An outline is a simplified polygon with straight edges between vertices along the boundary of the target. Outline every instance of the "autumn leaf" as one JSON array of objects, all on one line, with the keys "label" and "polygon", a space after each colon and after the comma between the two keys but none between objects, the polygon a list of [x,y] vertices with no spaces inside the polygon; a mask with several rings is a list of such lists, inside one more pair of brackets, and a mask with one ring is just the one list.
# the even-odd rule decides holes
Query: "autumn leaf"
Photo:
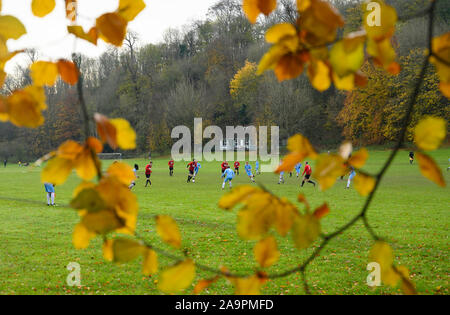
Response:
[{"label": "autumn leaf", "polygon": [[279,173],[283,171],[292,171],[297,163],[302,162],[305,158],[309,157],[313,159],[317,158],[317,154],[307,138],[300,134],[298,134],[288,139],[288,143],[287,148],[291,153],[283,159],[283,163],[279,166],[275,172]]},{"label": "autumn leaf", "polygon": [[343,40],[336,43],[332,48],[330,52],[330,62],[336,74],[340,77],[344,77],[350,74],[354,73],[360,69],[364,61],[364,54],[365,34],[360,35],[350,34]]},{"label": "autumn leaf", "polygon": [[440,89],[444,96],[450,99],[450,65],[450,31],[440,36],[433,38],[432,43],[432,52],[433,54],[430,58],[430,60],[435,66],[440,79]]},{"label": "autumn leaf", "polygon": [[419,123],[415,128],[415,135],[414,140],[417,146],[421,149],[426,151],[430,151],[438,149],[445,138],[447,134],[446,127],[446,122],[443,118],[433,117],[429,116],[429,117],[423,119]]},{"label": "autumn leaf", "polygon": [[261,13],[262,13],[267,16],[276,8],[276,0],[243,0],[243,10],[249,20],[252,24],[255,24],[258,17]]},{"label": "autumn leaf", "polygon": [[279,235],[285,237],[291,229],[294,222],[295,218],[298,214],[297,208],[286,199],[283,198],[281,203],[275,201],[274,212],[274,224],[277,231]]},{"label": "autumn leaf", "polygon": [[53,86],[56,82],[58,75],[58,67],[56,63],[43,61],[39,61],[32,64],[30,68],[31,72],[31,77],[33,81],[36,86]]},{"label": "autumn leaf", "polygon": [[140,243],[133,240],[123,239],[115,239],[112,246],[113,254],[113,261],[117,263],[125,263],[131,261],[135,259],[144,253],[145,247]]},{"label": "autumn leaf", "polygon": [[321,154],[317,160],[316,169],[314,173],[314,176],[319,182],[321,190],[325,191],[333,186],[339,177],[345,175],[347,169],[345,166],[345,161],[340,155],[334,154]]},{"label": "autumn leaf", "polygon": [[66,16],[66,18],[70,20],[72,22],[76,22],[77,12],[77,0],[65,0]]},{"label": "autumn leaf", "polygon": [[158,289],[165,293],[178,293],[184,290],[191,285],[195,277],[195,264],[190,258],[184,261],[177,264],[176,265],[165,270],[161,274],[158,283]]},{"label": "autumn leaf", "polygon": [[117,139],[117,143],[120,148],[124,150],[132,150],[136,148],[136,133],[133,129],[128,121],[124,119],[118,118],[116,119],[111,119],[110,122],[116,129]]},{"label": "autumn leaf", "polygon": [[103,257],[106,261],[112,262],[114,259],[114,255],[113,248],[114,240],[106,239],[103,243],[102,247]]},{"label": "autumn leaf", "polygon": [[163,241],[171,245],[176,248],[181,248],[181,235],[178,227],[176,223],[170,216],[165,215],[161,215],[156,217],[157,228],[157,232]]},{"label": "autumn leaf", "polygon": [[0,16],[0,36],[3,40],[8,41],[6,40],[12,39],[16,40],[20,38],[22,35],[26,34],[26,30],[23,24],[16,18],[12,16],[8,15],[3,15],[5,16]]},{"label": "autumn leaf", "polygon": [[65,60],[60,59],[57,63],[57,68],[62,80],[71,85],[75,85],[78,81],[79,77],[79,74],[78,69],[74,63],[66,60]]},{"label": "autumn leaf", "polygon": [[258,275],[253,275],[253,276],[246,278],[229,278],[229,281],[234,285],[235,289],[235,294],[238,295],[257,295],[261,294],[261,288],[267,280],[266,278],[262,278]]},{"label": "autumn leaf", "polygon": [[315,60],[308,66],[308,76],[310,80],[313,87],[317,90],[322,92],[327,90],[331,85],[330,69],[328,65],[324,61],[320,60]]},{"label": "autumn leaf", "polygon": [[262,240],[257,243],[254,248],[254,255],[256,260],[262,268],[266,268],[271,266],[277,262],[281,253],[278,251],[276,242],[273,237],[269,237]]},{"label": "autumn leaf", "polygon": [[135,19],[135,18],[146,6],[145,2],[142,0],[120,0],[119,5],[118,14],[122,17],[129,22]]},{"label": "autumn leaf", "polygon": [[325,203],[314,211],[313,216],[317,219],[319,220],[323,218],[328,215],[330,211],[329,207],[327,203]]},{"label": "autumn leaf", "polygon": [[193,292],[194,290],[194,294],[198,294],[205,290],[207,288],[212,284],[217,281],[219,277],[214,277],[216,278],[208,279],[204,279],[199,281],[195,286]]},{"label": "autumn leaf", "polygon": [[243,200],[259,190],[260,189],[247,185],[243,186],[240,186],[236,188],[235,188],[230,192],[224,195],[219,201],[219,202],[218,206],[223,209],[228,210],[232,209],[234,207]]},{"label": "autumn leaf", "polygon": [[417,155],[418,160],[420,169],[423,176],[430,180],[434,182],[438,185],[442,187],[446,187],[446,184],[441,170],[434,160],[429,156],[425,154],[418,152]]},{"label": "autumn leaf", "polygon": [[90,232],[101,235],[105,235],[118,229],[124,226],[124,222],[120,220],[117,216],[114,211],[108,210],[104,210],[96,212],[91,212],[86,214],[82,217],[81,224],[87,228]]},{"label": "autumn leaf", "polygon": [[[395,9],[391,6],[387,5],[384,1],[380,0],[373,0],[372,3],[368,2],[364,3],[364,8],[363,9],[365,13],[363,20],[365,29],[368,37],[376,41],[379,41],[392,36],[394,32],[396,21],[397,23],[397,14]],[[369,5],[373,5],[373,3],[378,3],[380,10],[379,14],[372,9],[368,8]],[[377,14],[381,18],[377,22]]]},{"label": "autumn leaf", "polygon": [[[245,208],[238,212],[238,217],[237,230],[240,237],[245,240],[258,240],[265,236],[274,222],[275,215],[273,209],[265,207],[255,206],[248,209]],[[267,203],[271,201],[267,198]]]},{"label": "autumn leaf", "polygon": [[83,190],[71,201],[70,205],[73,209],[82,210],[86,210],[89,212],[95,212],[106,209],[105,203],[98,192],[98,191],[92,188],[88,188]]},{"label": "autumn leaf", "polygon": [[56,5],[55,0],[32,0],[32,11],[35,16],[39,17],[43,17],[47,15],[53,11]]},{"label": "autumn leaf", "polygon": [[124,163],[120,162],[115,162],[107,169],[107,174],[111,176],[114,176],[125,185],[129,185],[134,179],[135,181],[135,176],[132,168],[128,165]]},{"label": "autumn leaf", "polygon": [[371,176],[359,173],[355,176],[354,181],[355,189],[359,192],[361,196],[368,196],[373,190],[375,188],[376,182],[375,178]]},{"label": "autumn leaf", "polygon": [[57,156],[50,160],[42,171],[41,174],[41,181],[44,183],[52,183],[56,185],[60,185],[63,184],[71,173],[73,168],[73,161],[63,158]]},{"label": "autumn leaf", "polygon": [[107,13],[97,18],[96,23],[96,28],[99,32],[100,36],[105,42],[110,43],[116,46],[120,47],[122,44],[126,34],[127,22],[123,17],[116,13]]},{"label": "autumn leaf", "polygon": [[34,86],[28,86],[21,90],[16,90],[5,100],[7,109],[8,119],[17,126],[24,127],[35,128],[43,124],[44,120],[42,113],[47,107],[45,103],[46,101],[45,91],[42,87]]},{"label": "autumn leaf", "polygon": [[358,169],[362,168],[366,163],[367,160],[369,156],[368,150],[365,148],[363,148],[358,151],[352,154],[350,158],[348,160],[348,164]]},{"label": "autumn leaf", "polygon": [[386,243],[382,241],[377,241],[373,246],[370,252],[369,257],[369,261],[378,263],[380,265],[381,277],[382,282],[388,285],[395,287],[398,283],[400,281],[400,277],[393,267],[393,252],[391,247]]},{"label": "autumn leaf", "polygon": [[75,227],[73,233],[72,239],[74,247],[77,249],[84,249],[88,247],[91,239],[95,237],[96,234],[88,230],[82,223],[78,223]]},{"label": "autumn leaf", "polygon": [[144,259],[143,263],[142,272],[145,276],[148,276],[157,273],[158,269],[158,260],[156,252],[154,250],[147,248],[144,253]]},{"label": "autumn leaf", "polygon": [[321,228],[319,220],[313,215],[308,214],[301,216],[299,216],[295,219],[293,227],[293,237],[295,245],[299,250],[305,249],[309,247],[319,236],[321,232]]},{"label": "autumn leaf", "polygon": [[77,25],[72,25],[74,26],[68,26],[68,31],[71,35],[72,34],[81,39],[83,39],[95,45],[97,45],[98,37],[98,33],[96,28],[94,27],[90,29],[88,33],[85,32],[82,27]]}]

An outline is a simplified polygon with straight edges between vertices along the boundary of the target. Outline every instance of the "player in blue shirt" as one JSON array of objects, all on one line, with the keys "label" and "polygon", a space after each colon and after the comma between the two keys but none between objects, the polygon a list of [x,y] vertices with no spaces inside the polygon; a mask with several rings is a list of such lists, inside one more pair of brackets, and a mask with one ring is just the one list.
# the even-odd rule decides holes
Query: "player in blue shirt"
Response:
[{"label": "player in blue shirt", "polygon": [[247,174],[253,183],[255,183],[254,176],[252,172],[252,168],[250,164],[248,163],[250,162],[246,162],[245,167],[244,167]]},{"label": "player in blue shirt", "polygon": [[[284,178],[284,176],[285,172],[283,171],[280,172],[279,180],[278,184],[285,183]],[[282,159],[280,162],[280,166],[282,163]]]},{"label": "player in blue shirt", "polygon": [[54,185],[50,183],[44,183],[45,191],[46,189],[47,199],[47,205],[50,206],[55,206],[55,192]]},{"label": "player in blue shirt", "polygon": [[255,166],[255,171],[256,175],[259,175],[260,174],[259,169],[259,165],[260,167],[259,162],[260,161],[256,161]]},{"label": "player in blue shirt", "polygon": [[233,179],[235,175],[234,171],[233,171],[228,167],[224,172],[222,175],[222,178],[225,178],[223,183],[222,186],[222,190],[226,189],[225,188],[226,183],[229,182],[229,185],[231,189],[232,187],[232,179]]},{"label": "player in blue shirt", "polygon": [[349,189],[350,187],[350,185],[353,179],[356,175],[356,171],[355,171],[354,167],[351,166],[350,169],[350,174],[348,180],[346,189]]},{"label": "player in blue shirt", "polygon": [[201,164],[198,162],[197,161],[197,165],[194,170],[194,177],[197,176],[198,173],[200,168],[201,168]]},{"label": "player in blue shirt", "polygon": [[295,167],[297,178],[299,178],[301,171],[302,163],[299,163],[295,165]]}]

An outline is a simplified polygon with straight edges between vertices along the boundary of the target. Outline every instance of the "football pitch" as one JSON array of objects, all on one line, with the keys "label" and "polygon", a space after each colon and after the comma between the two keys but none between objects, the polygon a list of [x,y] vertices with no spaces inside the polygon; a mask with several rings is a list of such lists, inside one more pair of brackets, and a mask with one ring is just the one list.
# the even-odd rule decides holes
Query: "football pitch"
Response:
[{"label": "football pitch", "polygon": [[[141,259],[124,265],[116,265],[105,261],[102,256],[102,239],[97,237],[87,250],[75,250],[71,242],[72,231],[79,218],[75,211],[65,206],[70,202],[73,190],[80,182],[74,174],[63,186],[56,187],[56,207],[47,207],[44,187],[40,180],[40,168],[24,167],[9,164],[6,168],[0,167],[0,294],[161,294],[155,287],[159,276],[145,277],[141,274]],[[168,158],[153,159],[152,187],[145,188],[144,170],[147,160],[124,160],[131,165],[138,164],[140,177],[134,190],[138,198],[140,206],[137,230],[148,242],[175,254],[181,254],[161,242],[155,230],[154,215],[167,214],[176,220],[182,233],[183,247],[197,262],[216,268],[223,266],[236,273],[253,274],[257,266],[253,253],[254,242],[240,240],[236,231],[236,210],[228,212],[218,208],[217,204],[224,192],[221,188],[220,162],[203,162],[195,183],[187,184],[186,162],[175,162],[175,177],[169,177]],[[449,294],[449,229],[450,187],[441,188],[421,176],[418,166],[409,164],[408,152],[401,151],[386,175],[369,211],[368,218],[375,231],[394,247],[395,263],[407,266],[420,294]],[[307,278],[313,294],[397,294],[401,291],[383,286],[374,290],[366,285],[368,254],[373,242],[360,222],[332,241],[307,270]],[[286,197],[303,209],[296,201],[299,192],[303,192],[313,207],[317,207],[328,201],[331,211],[322,221],[323,233],[331,233],[346,223],[359,212],[365,200],[353,188],[345,191],[346,181],[340,181],[330,190],[323,192],[311,185],[300,188],[301,180],[285,174],[285,184],[279,185],[277,174],[266,173],[256,177],[256,181],[280,197]],[[282,238],[276,235],[281,257],[277,264],[267,270],[268,274],[282,272],[302,263],[317,245],[301,252],[295,248],[291,237]],[[268,282],[262,290],[262,294],[304,294],[300,273],[288,277]],[[389,151],[371,151],[365,170],[373,173],[380,169],[388,156]],[[450,155],[450,149],[442,149],[431,154],[442,169],[446,183],[450,183],[450,171],[446,172]],[[81,266],[81,287],[69,287],[65,281],[70,272],[66,267],[73,261]],[[224,278],[206,290],[205,294],[233,294],[233,288]],[[251,184],[243,169],[244,164],[241,160],[241,174],[233,180],[233,186]],[[198,270],[195,282],[214,275]],[[160,269],[174,263],[165,258],[159,257]],[[103,161],[103,167],[108,166],[112,161]],[[184,292],[192,294],[192,287]]]}]

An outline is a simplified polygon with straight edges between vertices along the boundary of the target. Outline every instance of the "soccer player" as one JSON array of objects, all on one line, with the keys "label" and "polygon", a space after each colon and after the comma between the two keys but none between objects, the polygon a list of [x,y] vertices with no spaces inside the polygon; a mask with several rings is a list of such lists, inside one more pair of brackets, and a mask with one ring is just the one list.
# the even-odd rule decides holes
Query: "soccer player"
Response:
[{"label": "soccer player", "polygon": [[152,171],[152,164],[151,160],[147,166],[146,165],[145,171],[146,179],[146,183],[145,187],[147,187],[149,183],[151,187],[151,185],[152,185],[150,177],[151,177]]},{"label": "soccer player", "polygon": [[198,174],[200,167],[201,169],[201,164],[198,162],[196,162],[196,166],[194,172],[194,181],[195,179],[195,178]]},{"label": "soccer player", "polygon": [[7,159],[5,159],[4,162],[4,168],[6,168],[7,164]]},{"label": "soccer player", "polygon": [[316,186],[315,182],[314,182],[309,178],[311,178],[312,170],[311,165],[310,167],[309,162],[306,162],[305,164],[305,168],[303,174],[301,175],[305,177],[304,178],[302,182],[301,187],[303,187],[305,182],[305,181],[314,185],[314,187]]},{"label": "soccer player", "polygon": [[191,182],[191,181],[194,177],[193,183],[195,183],[195,173],[196,163],[195,159],[187,165],[188,171],[189,169],[189,174],[187,179],[187,183]]},{"label": "soccer player", "polygon": [[174,161],[173,159],[168,162],[169,170],[169,175],[172,176],[173,176],[174,166]]},{"label": "soccer player", "polygon": [[234,178],[235,174],[228,166],[226,170],[223,172],[222,177],[225,178],[223,183],[222,186],[222,190],[226,189],[225,188],[226,183],[229,182],[230,190],[232,187],[232,179]]},{"label": "soccer player", "polygon": [[45,191],[46,189],[47,205],[50,206],[56,206],[55,201],[55,192],[54,185],[50,183],[44,183]]},{"label": "soccer player", "polygon": [[254,184],[255,183],[254,176],[252,172],[252,168],[248,161],[247,161],[245,166],[245,170],[248,176],[251,180]]},{"label": "soccer player", "polygon": [[295,165],[295,167],[297,178],[299,178],[301,170],[302,164],[303,163],[299,163]]},{"label": "soccer player", "polygon": [[[134,166],[133,172],[135,177],[135,180],[132,181],[129,187],[130,191],[135,185],[136,187],[136,179],[140,177],[137,174],[138,169],[139,171],[139,167],[136,163]],[[114,162],[117,163],[117,162],[118,161]]]},{"label": "soccer player", "polygon": [[239,171],[240,163],[239,161],[235,161],[234,164],[235,173],[238,175],[239,175]]},{"label": "soccer player", "polygon": [[226,161],[224,161],[221,165],[221,173],[223,174],[225,171],[229,166],[228,162]]},{"label": "soccer player", "polygon": [[412,165],[414,162],[415,155],[414,152],[411,151],[409,154],[410,164]]},{"label": "soccer player", "polygon": [[356,174],[355,170],[353,166],[350,167],[350,172],[348,180],[346,189],[349,189],[352,181],[353,179],[356,175]]},{"label": "soccer player", "polygon": [[255,171],[256,175],[259,175],[260,173],[259,168],[260,164],[259,166],[259,161],[256,161],[255,166]]}]

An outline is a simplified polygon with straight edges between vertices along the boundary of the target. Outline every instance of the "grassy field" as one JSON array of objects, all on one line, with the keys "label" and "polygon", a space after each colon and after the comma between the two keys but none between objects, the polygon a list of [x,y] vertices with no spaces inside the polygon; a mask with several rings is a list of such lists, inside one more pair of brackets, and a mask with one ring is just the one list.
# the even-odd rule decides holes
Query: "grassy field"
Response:
[{"label": "grassy field", "polygon": [[[88,250],[76,251],[71,244],[72,229],[79,219],[75,211],[60,205],[69,204],[72,191],[80,181],[73,175],[64,186],[56,187],[57,207],[46,207],[44,187],[40,182],[39,169],[10,165],[0,169],[0,294],[160,294],[156,289],[157,276],[144,278],[140,272],[140,260],[120,267],[102,260],[101,239],[94,240]],[[143,170],[135,188],[140,204],[138,232],[151,242],[169,251],[173,251],[161,242],[155,232],[154,215],[169,214],[176,219],[182,232],[184,248],[199,262],[215,267],[226,265],[230,270],[242,273],[251,273],[256,267],[252,252],[254,243],[241,241],[236,234],[236,211],[228,212],[218,209],[217,202],[223,194],[218,162],[204,163],[195,184],[186,184],[185,163],[175,163],[175,177],[168,177],[167,159],[158,159],[154,161],[153,187],[145,189]],[[438,187],[421,176],[417,165],[409,166],[408,152],[401,152],[390,169],[370,209],[369,218],[376,232],[390,242],[395,252],[396,262],[408,266],[419,292],[425,294],[449,294],[449,220],[450,190]],[[373,290],[366,285],[368,254],[372,241],[362,225],[358,223],[331,243],[308,268],[308,278],[313,294],[397,294],[400,290],[383,287]],[[322,221],[324,233],[333,232],[358,212],[364,201],[355,190],[344,190],[345,182],[339,181],[335,187],[323,193],[309,185],[301,189],[314,207],[328,201],[332,212]],[[277,239],[283,256],[268,272],[280,272],[301,263],[313,249],[299,252],[294,247],[290,236]],[[278,177],[273,174],[264,174],[256,178],[278,195],[287,197],[294,202],[300,190],[298,178],[286,176],[285,185],[277,185]],[[266,294],[304,294],[300,274],[294,274],[287,278],[269,282],[262,291]],[[66,278],[69,273],[66,267],[71,261],[81,264],[82,288],[74,288],[66,286]],[[388,156],[388,152],[372,151],[366,170],[376,172]],[[432,154],[443,170],[446,181],[450,182],[450,172],[446,172],[450,149],[443,149]],[[206,293],[213,294],[231,294],[234,290],[224,279],[212,286]],[[234,181],[234,185],[249,183],[249,179],[241,173]],[[146,160],[128,160],[129,165],[137,163],[144,169]],[[203,272],[198,272],[197,279],[212,276]],[[160,266],[171,264],[168,260],[160,258]]]}]

